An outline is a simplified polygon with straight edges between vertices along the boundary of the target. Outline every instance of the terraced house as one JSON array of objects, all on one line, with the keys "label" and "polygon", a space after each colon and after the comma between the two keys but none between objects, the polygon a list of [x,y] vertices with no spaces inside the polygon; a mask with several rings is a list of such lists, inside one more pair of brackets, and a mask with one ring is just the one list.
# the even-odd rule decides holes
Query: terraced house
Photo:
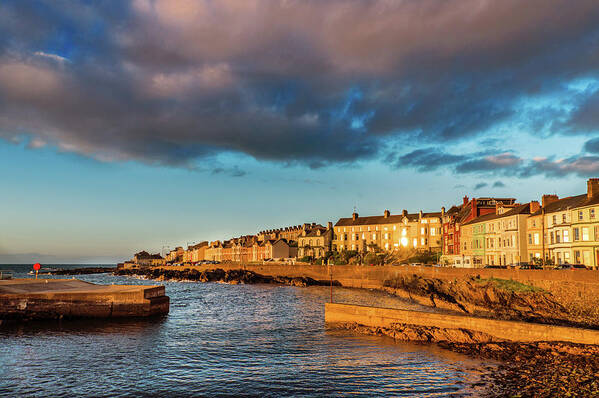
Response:
[{"label": "terraced house", "polygon": [[[599,179],[593,178],[587,181],[587,193],[560,199],[554,198],[555,200],[545,206],[540,210],[534,213],[533,217],[541,217],[543,221],[542,226],[545,238],[545,257],[552,260],[556,264],[570,264],[574,263],[583,264],[589,267],[597,268],[599,262]],[[536,257],[536,251],[531,247],[528,252]]]},{"label": "terraced house", "polygon": [[442,218],[443,226],[442,230],[443,236],[443,255],[441,259],[443,263],[453,266],[461,267],[465,266],[464,261],[471,261],[463,251],[464,245],[461,241],[461,229],[464,224],[475,218],[489,214],[495,214],[497,205],[509,206],[515,203],[515,198],[495,198],[485,197],[468,199],[468,196],[464,196],[462,205],[452,206],[447,212],[442,207]]},{"label": "terraced house", "polygon": [[325,254],[331,250],[333,235],[333,229],[332,224],[330,221],[326,228],[319,225],[313,227],[309,229],[304,229],[303,233],[298,238],[298,257],[302,258],[307,256],[315,258],[320,258],[325,256]]},{"label": "terraced house", "polygon": [[[463,258],[462,263],[464,267],[481,267],[485,265],[515,265],[527,261],[528,250],[527,243],[527,220],[530,214],[531,205],[534,211],[540,207],[537,201],[525,204],[503,205],[499,203],[496,206],[496,213],[480,216],[464,224],[461,229],[468,231],[472,230],[471,242],[463,242],[465,249],[462,254]],[[469,235],[463,235],[464,239]],[[471,249],[467,250],[469,245]]]},{"label": "terraced house", "polygon": [[341,218],[334,227],[333,250],[344,250],[375,251],[379,249],[387,251],[399,250],[401,248],[411,248],[424,251],[440,251],[442,246],[441,223],[441,213],[437,212],[427,213],[422,212],[409,214],[405,209],[400,215],[392,215],[388,209],[380,216],[359,217],[358,213],[353,213],[351,218]]}]

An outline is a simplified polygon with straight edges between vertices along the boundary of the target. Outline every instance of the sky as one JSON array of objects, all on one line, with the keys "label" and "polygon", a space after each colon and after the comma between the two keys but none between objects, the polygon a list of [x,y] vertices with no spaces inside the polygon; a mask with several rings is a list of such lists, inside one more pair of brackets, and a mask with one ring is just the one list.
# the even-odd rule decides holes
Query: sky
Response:
[{"label": "sky", "polygon": [[107,263],[121,261],[142,249],[156,252],[205,240],[224,239],[265,229],[311,222],[335,222],[356,210],[362,215],[435,210],[461,202],[463,196],[510,196],[524,203],[551,192],[563,196],[584,193],[588,177],[599,177],[599,3],[595,0],[499,0],[218,0],[48,1],[4,0],[0,6],[0,263]]}]

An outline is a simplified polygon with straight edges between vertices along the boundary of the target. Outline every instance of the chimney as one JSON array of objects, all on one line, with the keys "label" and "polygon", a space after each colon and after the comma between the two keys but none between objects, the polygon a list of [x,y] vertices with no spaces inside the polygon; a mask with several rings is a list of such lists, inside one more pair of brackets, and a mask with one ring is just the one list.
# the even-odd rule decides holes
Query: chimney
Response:
[{"label": "chimney", "polygon": [[587,198],[590,199],[599,196],[599,178],[590,178],[587,182]]},{"label": "chimney", "polygon": [[389,218],[390,214],[390,211],[389,210],[385,210],[384,213],[384,218]]},{"label": "chimney", "polygon": [[352,219],[355,221],[358,217],[358,213],[354,212],[353,214],[352,212]]},{"label": "chimney", "polygon": [[402,215],[405,217],[407,217],[408,213],[408,211],[404,209],[402,212]]},{"label": "chimney", "polygon": [[423,211],[421,209],[419,212],[419,220],[422,220],[423,215]]},{"label": "chimney", "polygon": [[327,224],[327,228],[328,230],[332,230],[333,229],[333,225],[332,222],[329,221]]},{"label": "chimney", "polygon": [[321,230],[319,229],[317,229],[317,236],[321,236]]},{"label": "chimney", "polygon": [[540,205],[538,201],[531,201],[530,204],[530,213],[532,214],[536,212],[540,209]]},{"label": "chimney", "polygon": [[441,216],[443,217],[445,215],[445,211],[446,211],[445,207],[442,207],[441,210]]},{"label": "chimney", "polygon": [[469,201],[469,200],[468,196],[464,196],[463,199],[463,205],[466,205]]},{"label": "chimney", "polygon": [[556,201],[560,199],[559,198],[557,195],[547,195],[547,194],[542,196],[542,206],[543,208],[547,206],[547,205]]}]

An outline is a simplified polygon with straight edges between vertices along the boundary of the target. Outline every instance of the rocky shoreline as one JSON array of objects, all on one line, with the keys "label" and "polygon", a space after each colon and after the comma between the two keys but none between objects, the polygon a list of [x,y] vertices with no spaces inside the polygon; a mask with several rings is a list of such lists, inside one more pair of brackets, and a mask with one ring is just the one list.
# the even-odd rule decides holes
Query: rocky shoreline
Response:
[{"label": "rocky shoreline", "polygon": [[480,383],[486,386],[484,396],[491,397],[582,397],[599,396],[599,346],[554,342],[521,343],[502,341],[488,335],[463,329],[445,329],[401,324],[397,324],[390,328],[368,327],[355,324],[341,324],[334,327],[353,331],[357,333],[392,337],[397,341],[406,341],[438,344],[440,347],[478,359],[486,359],[498,361],[497,368],[491,372],[483,373]]},{"label": "rocky shoreline", "polygon": [[591,316],[585,316],[574,314],[555,298],[551,293],[529,285],[509,280],[471,278],[467,280],[446,280],[434,278],[428,278],[415,274],[411,275],[402,275],[390,280],[385,280],[383,289],[389,293],[429,307],[446,309],[458,313],[487,318],[539,323],[553,325],[599,329],[599,319]]},{"label": "rocky shoreline", "polygon": [[86,267],[88,268],[65,269],[61,269],[50,271],[44,272],[50,275],[83,275],[103,273],[113,273],[118,269],[114,267]]},{"label": "rocky shoreline", "polygon": [[[329,286],[331,282],[327,281],[317,280],[307,277],[268,276],[259,274],[255,272],[241,269],[226,271],[220,268],[201,271],[194,269],[187,268],[182,270],[178,270],[159,268],[133,268],[114,270],[113,274],[121,276],[139,276],[154,280],[165,281],[169,280],[174,281],[217,282],[233,284],[275,284],[301,287],[314,286]],[[340,286],[339,282],[333,281],[333,285]]]}]

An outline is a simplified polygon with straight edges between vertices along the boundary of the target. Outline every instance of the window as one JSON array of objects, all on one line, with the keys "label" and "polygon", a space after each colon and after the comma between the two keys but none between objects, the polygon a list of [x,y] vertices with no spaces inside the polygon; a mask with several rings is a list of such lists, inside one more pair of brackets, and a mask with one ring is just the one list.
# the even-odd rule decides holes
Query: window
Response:
[{"label": "window", "polygon": [[430,231],[431,236],[435,236],[436,234],[436,228],[431,228]]},{"label": "window", "polygon": [[556,231],[555,236],[555,241],[556,243],[560,243],[561,237],[560,232],[558,231]]},{"label": "window", "polygon": [[574,259],[575,263],[580,263],[580,251],[576,250],[575,252],[574,250]]},{"label": "window", "polygon": [[393,225],[393,229],[395,232],[396,228],[396,225]]},{"label": "window", "polygon": [[550,232],[550,243],[553,244],[554,244],[554,232]]},{"label": "window", "polygon": [[589,212],[589,217],[592,219],[596,218],[595,217],[595,209],[590,209]]},{"label": "window", "polygon": [[569,236],[569,230],[564,230],[563,233],[563,242],[566,243],[570,241]]},{"label": "window", "polygon": [[366,239],[365,236],[364,232],[363,234],[362,232],[362,238],[363,240]]},{"label": "window", "polygon": [[384,234],[384,239],[389,239],[389,234],[387,233]]},{"label": "window", "polygon": [[595,226],[594,229],[594,231],[595,241],[599,241],[599,226]]},{"label": "window", "polygon": [[532,234],[528,234],[528,243],[531,244],[532,244]]},{"label": "window", "polygon": [[416,247],[417,247],[417,240],[415,237],[413,240],[413,246]]},{"label": "window", "polygon": [[401,234],[403,235],[401,236],[406,236],[407,230],[406,232],[406,228],[403,228]]},{"label": "window", "polygon": [[539,245],[540,244],[539,233],[534,233],[534,243],[535,245]]},{"label": "window", "polygon": [[372,240],[376,240],[376,235],[374,232],[372,235]]},{"label": "window", "polygon": [[557,224],[557,216],[555,215],[553,215],[553,221],[552,219],[553,223],[553,224]]},{"label": "window", "polygon": [[580,233],[579,228],[573,228],[573,240],[575,241],[579,241],[580,239]]},{"label": "window", "polygon": [[578,211],[578,219],[579,221],[583,220],[583,213],[582,211]]},{"label": "window", "polygon": [[589,228],[587,227],[583,227],[582,230],[582,240],[584,241],[588,241],[590,240],[589,233]]},{"label": "window", "polygon": [[567,214],[565,213],[563,214],[562,215],[562,223],[566,223],[567,221]]}]

